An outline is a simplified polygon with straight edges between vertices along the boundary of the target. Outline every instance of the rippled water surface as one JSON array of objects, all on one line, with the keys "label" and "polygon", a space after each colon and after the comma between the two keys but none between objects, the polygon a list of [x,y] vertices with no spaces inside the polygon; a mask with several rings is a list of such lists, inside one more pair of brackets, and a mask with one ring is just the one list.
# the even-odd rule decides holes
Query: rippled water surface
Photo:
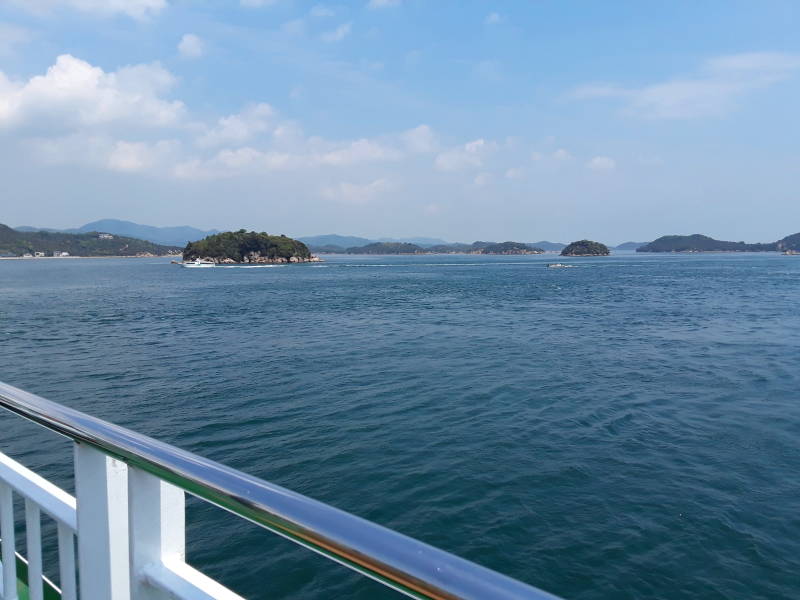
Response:
[{"label": "rippled water surface", "polygon": [[[629,256],[573,260],[574,269],[547,269],[555,257],[334,257],[324,264],[255,269],[180,269],[161,259],[0,261],[0,380],[146,433],[340,507],[571,599],[800,598],[800,351],[800,258],[766,255]],[[394,593],[222,511],[194,502],[189,507],[189,560],[248,598],[316,599],[344,597],[366,600],[396,597]],[[70,446],[55,435],[4,413],[0,417],[0,449],[72,490]]]}]

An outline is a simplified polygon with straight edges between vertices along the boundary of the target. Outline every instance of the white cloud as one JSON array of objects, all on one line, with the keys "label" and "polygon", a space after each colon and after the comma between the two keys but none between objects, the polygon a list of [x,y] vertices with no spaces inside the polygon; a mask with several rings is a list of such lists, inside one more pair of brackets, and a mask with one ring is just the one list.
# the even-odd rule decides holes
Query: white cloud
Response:
[{"label": "white cloud", "polygon": [[484,23],[488,25],[493,25],[502,23],[504,19],[499,13],[495,12],[491,12],[485,17]]},{"label": "white cloud", "polygon": [[325,198],[346,204],[355,205],[365,205],[371,203],[391,187],[389,183],[386,179],[378,179],[369,183],[363,184],[358,184],[347,182],[343,182],[333,185],[324,187],[321,191],[321,195]]},{"label": "white cloud", "polygon": [[586,164],[587,168],[597,171],[608,171],[616,169],[616,161],[610,157],[604,156],[597,156],[590,159]]},{"label": "white cloud", "polygon": [[181,39],[178,45],[178,50],[181,56],[185,58],[196,58],[201,57],[204,53],[205,47],[204,49],[205,44],[201,38],[194,34],[184,34]]},{"label": "white cloud", "polygon": [[432,129],[427,125],[424,124],[402,133],[401,138],[408,150],[414,153],[428,153],[436,151],[438,144],[436,137]]},{"label": "white cloud", "polygon": [[442,208],[439,204],[435,203],[428,203],[423,208],[423,212],[427,215],[436,215],[442,213]]},{"label": "white cloud", "polygon": [[318,164],[336,166],[345,166],[368,162],[375,162],[400,159],[402,155],[395,149],[367,139],[359,139],[333,150],[315,156],[311,161]]},{"label": "white cloud", "polygon": [[487,185],[491,182],[491,174],[483,172],[476,175],[473,180],[473,185],[480,187]]},{"label": "white cloud", "polygon": [[473,74],[478,77],[485,80],[494,82],[502,80],[502,70],[499,62],[492,60],[482,60],[475,64],[473,70]]},{"label": "white cloud", "polygon": [[124,67],[114,72],[106,73],[101,69],[70,55],[61,55],[44,75],[35,76],[26,82],[11,82],[0,71],[0,129],[24,126],[63,128],[116,123],[125,123],[143,127],[151,127],[175,124],[184,116],[184,104],[159,97],[174,84],[174,77],[157,63]]},{"label": "white cloud", "polygon": [[319,18],[330,17],[335,15],[335,11],[330,7],[326,6],[327,5],[318,4],[311,9],[309,14],[313,17]]},{"label": "white cloud", "polygon": [[552,156],[554,159],[563,161],[568,160],[572,158],[571,154],[565,149],[557,149]]},{"label": "white cloud", "polygon": [[46,13],[61,9],[70,9],[102,16],[111,16],[117,14],[123,14],[137,19],[141,19],[160,13],[167,5],[167,0],[9,0],[14,4],[18,5],[31,12],[38,13]]},{"label": "white cloud", "polygon": [[178,143],[172,140],[162,140],[155,143],[117,141],[108,155],[108,168],[118,171],[134,172],[153,168],[163,163],[168,156],[176,152],[178,148]]},{"label": "white cloud", "polygon": [[392,7],[398,6],[402,4],[402,0],[368,0],[367,7],[371,9],[376,9]]},{"label": "white cloud", "polygon": [[4,23],[0,23],[0,56],[6,56],[11,54],[15,51],[16,47],[24,44],[30,41],[33,36],[31,31],[25,28],[10,24]]},{"label": "white cloud", "polygon": [[456,171],[471,168],[477,168],[483,166],[483,158],[496,149],[496,144],[492,142],[487,142],[483,139],[479,139],[468,143],[460,147],[443,152],[438,155],[435,160],[435,165],[438,170],[445,171]]},{"label": "white cloud", "polygon": [[787,79],[800,70],[800,54],[761,52],[722,56],[706,61],[702,66],[698,75],[692,78],[678,79],[648,85],[638,88],[626,88],[607,84],[582,86],[572,93],[579,98],[615,98],[625,102],[625,113],[638,117],[660,119],[686,119],[723,116],[735,108],[738,101],[749,93]]},{"label": "white cloud", "polygon": [[531,160],[535,162],[538,161],[542,160],[543,156],[541,152],[535,151],[531,153]]},{"label": "white cloud", "polygon": [[305,34],[306,28],[306,22],[302,19],[296,19],[283,23],[281,26],[281,31],[289,35],[293,36],[297,36]]},{"label": "white cloud", "polygon": [[276,113],[269,104],[261,103],[247,107],[239,113],[220,118],[214,127],[208,129],[198,137],[198,144],[205,147],[229,144],[238,145],[250,140],[255,136],[270,130]]},{"label": "white cloud", "polygon": [[256,8],[265,6],[269,6],[277,3],[278,0],[240,0],[240,4],[245,7]]},{"label": "white cloud", "polygon": [[343,23],[334,30],[323,33],[320,37],[321,40],[325,42],[338,42],[342,40],[350,34],[352,26],[351,23]]},{"label": "white cloud", "polygon": [[511,168],[507,169],[504,176],[508,179],[516,180],[521,179],[525,177],[525,169],[518,167],[514,167],[516,168]]}]

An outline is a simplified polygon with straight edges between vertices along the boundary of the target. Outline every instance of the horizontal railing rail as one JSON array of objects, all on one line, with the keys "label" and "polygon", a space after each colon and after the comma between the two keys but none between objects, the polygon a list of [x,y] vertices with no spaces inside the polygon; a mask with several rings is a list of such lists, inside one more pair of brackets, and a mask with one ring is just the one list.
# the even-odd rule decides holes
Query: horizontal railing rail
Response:
[{"label": "horizontal railing rail", "polygon": [[366,520],[208,459],[0,382],[0,406],[77,442],[91,447],[293,541],[412,597],[438,599],[517,600],[521,599],[554,600],[554,596],[521,582]]}]

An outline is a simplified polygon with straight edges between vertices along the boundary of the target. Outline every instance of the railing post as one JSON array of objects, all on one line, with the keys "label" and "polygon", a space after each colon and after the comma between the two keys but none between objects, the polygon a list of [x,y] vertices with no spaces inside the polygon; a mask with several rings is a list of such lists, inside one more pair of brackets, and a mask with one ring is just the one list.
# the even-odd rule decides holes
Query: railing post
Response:
[{"label": "railing post", "polygon": [[17,577],[16,566],[13,497],[11,487],[0,481],[0,535],[2,535],[2,566],[3,600],[17,600]]},{"label": "railing post", "polygon": [[146,572],[164,564],[165,560],[175,559],[181,561],[185,560],[185,498],[182,490],[142,470],[130,467],[128,484],[131,575],[131,600],[166,600],[176,597],[153,586],[148,582]]},{"label": "railing post", "polygon": [[128,527],[127,466],[95,449],[81,443],[75,443],[75,480],[76,484],[78,559],[80,598],[88,600],[130,600]]}]

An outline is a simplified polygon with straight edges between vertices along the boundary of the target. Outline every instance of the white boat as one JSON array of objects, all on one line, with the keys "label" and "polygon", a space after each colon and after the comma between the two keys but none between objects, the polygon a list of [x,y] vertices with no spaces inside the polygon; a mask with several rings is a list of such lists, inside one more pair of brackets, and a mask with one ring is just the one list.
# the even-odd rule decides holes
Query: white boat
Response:
[{"label": "white boat", "polygon": [[205,268],[214,267],[215,265],[214,261],[202,260],[198,258],[193,261],[185,262],[181,263],[181,266],[187,268]]},{"label": "white boat", "polygon": [[548,265],[549,268],[571,268],[575,266],[575,265],[559,263],[553,263]]}]

